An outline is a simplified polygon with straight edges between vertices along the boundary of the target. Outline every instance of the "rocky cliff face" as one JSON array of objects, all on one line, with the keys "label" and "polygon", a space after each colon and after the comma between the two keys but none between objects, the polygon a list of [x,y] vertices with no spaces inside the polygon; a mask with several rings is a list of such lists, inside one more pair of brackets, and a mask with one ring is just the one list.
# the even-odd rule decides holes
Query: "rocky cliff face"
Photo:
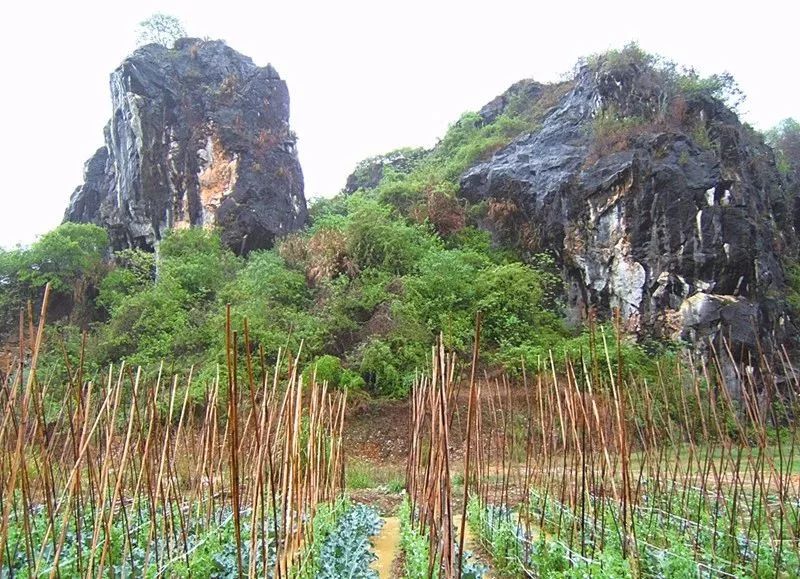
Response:
[{"label": "rocky cliff face", "polygon": [[289,97],[286,85],[272,66],[260,67],[219,41],[180,39],[172,50],[156,44],[142,47],[125,60],[111,76],[113,116],[105,129],[105,143],[85,165],[84,182],[72,195],[64,220],[95,223],[108,229],[114,248],[135,247],[152,248],[168,229],[195,226],[220,226],[224,242],[238,253],[271,246],[275,237],[301,228],[308,218],[303,189],[303,178],[289,124]]},{"label": "rocky cliff face", "polygon": [[[767,334],[780,333],[788,321],[780,298],[785,285],[780,256],[795,245],[790,206],[770,149],[721,102],[701,91],[669,91],[656,72],[633,63],[615,67],[586,67],[578,73],[573,89],[547,114],[538,132],[522,135],[490,159],[470,169],[460,180],[461,195],[474,203],[482,202],[489,206],[484,224],[500,236],[511,234],[530,251],[555,251],[563,268],[571,315],[582,318],[591,308],[607,319],[617,307],[630,330],[697,341],[723,331],[740,344],[754,345],[759,327]],[[502,98],[486,106],[486,115],[498,115],[503,106]],[[521,86],[536,99],[536,84]]]}]

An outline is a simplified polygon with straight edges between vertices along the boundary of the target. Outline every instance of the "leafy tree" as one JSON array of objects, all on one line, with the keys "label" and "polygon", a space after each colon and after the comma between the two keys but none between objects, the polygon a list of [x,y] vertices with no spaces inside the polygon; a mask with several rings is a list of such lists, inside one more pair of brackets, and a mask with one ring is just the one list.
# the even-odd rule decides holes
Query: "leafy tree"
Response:
[{"label": "leafy tree", "polygon": [[800,179],[800,123],[791,117],[782,121],[775,127],[769,131],[766,136],[768,143],[775,149],[779,170],[796,181]]},{"label": "leafy tree", "polygon": [[170,49],[176,40],[187,36],[186,32],[179,19],[174,16],[161,13],[156,13],[139,23],[137,35],[137,45],[142,46],[153,43],[160,44]]},{"label": "leafy tree", "polygon": [[43,295],[44,286],[49,283],[51,288],[50,319],[65,318],[85,324],[94,319],[96,313],[93,299],[96,289],[107,270],[108,238],[105,230],[90,224],[65,223],[44,235],[29,248],[21,247],[8,251],[0,250],[0,334],[15,334],[18,322],[18,313],[30,299],[37,310]]},{"label": "leafy tree", "polygon": [[105,230],[95,225],[72,223],[68,222],[47,233],[28,250],[23,252],[21,258],[23,267],[19,271],[20,279],[34,288],[42,288],[49,282],[52,290],[62,293],[76,292],[80,294],[87,284],[97,282],[104,272],[104,263],[108,250],[108,237]]},{"label": "leafy tree", "polygon": [[24,303],[26,295],[25,287],[20,278],[20,273],[24,268],[24,250],[18,249],[6,251],[0,248],[0,334],[12,331],[18,319],[18,310]]}]

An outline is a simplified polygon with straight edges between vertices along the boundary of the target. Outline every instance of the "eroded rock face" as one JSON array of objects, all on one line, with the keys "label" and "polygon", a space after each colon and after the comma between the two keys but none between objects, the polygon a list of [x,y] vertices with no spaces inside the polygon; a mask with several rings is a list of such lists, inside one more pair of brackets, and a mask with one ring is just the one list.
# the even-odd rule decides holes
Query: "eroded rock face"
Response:
[{"label": "eroded rock face", "polygon": [[295,137],[289,128],[289,97],[286,85],[272,66],[260,67],[222,42],[179,39],[172,50],[156,44],[137,49],[111,76],[113,115],[105,130],[105,145],[85,164],[84,183],[73,192],[64,220],[95,223],[108,229],[114,248],[135,247],[152,248],[168,229],[195,226],[220,226],[224,242],[238,253],[271,246],[276,237],[302,228],[307,219],[302,173],[295,149]]},{"label": "eroded rock face", "polygon": [[[547,115],[540,131],[520,137],[488,161],[472,168],[461,179],[461,194],[473,202],[486,202],[490,218],[493,206],[511,207],[515,215],[505,221],[528,233],[529,251],[554,251],[563,267],[571,314],[578,319],[592,309],[607,319],[617,307],[630,331],[696,340],[733,328],[740,343],[753,343],[753,336],[744,329],[756,326],[768,334],[781,331],[787,321],[779,296],[785,286],[780,255],[795,243],[791,217],[771,150],[720,101],[703,96],[683,101],[673,123],[651,121],[626,135],[625,142],[599,147],[595,119],[605,111],[614,110],[626,117],[651,118],[659,99],[638,81],[636,69],[613,77],[586,69],[579,74],[574,87]],[[499,235],[498,224],[487,217],[487,226]]]}]

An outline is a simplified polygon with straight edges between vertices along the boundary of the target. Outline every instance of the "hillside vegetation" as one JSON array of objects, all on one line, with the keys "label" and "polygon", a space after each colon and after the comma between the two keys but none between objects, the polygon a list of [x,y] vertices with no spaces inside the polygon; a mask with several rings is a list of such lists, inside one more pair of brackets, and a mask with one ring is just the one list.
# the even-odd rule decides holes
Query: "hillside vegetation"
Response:
[{"label": "hillside vegetation", "polygon": [[[363,161],[350,179],[356,183],[377,170],[377,179],[366,187],[312,204],[310,227],[280,240],[273,249],[238,257],[224,247],[217,232],[195,228],[167,233],[155,254],[130,249],[111,254],[105,230],[92,225],[65,223],[29,247],[0,253],[2,334],[17,334],[17,313],[31,298],[35,305],[47,281],[53,290],[49,347],[40,364],[41,372],[62,372],[65,353],[73,363],[82,355],[85,367],[94,372],[121,359],[155,373],[162,359],[185,371],[194,364],[196,400],[224,360],[223,332],[226,304],[230,304],[237,323],[247,318],[249,347],[273,358],[280,348],[300,353],[306,369],[316,366],[321,377],[339,386],[365,390],[376,395],[404,396],[440,333],[447,348],[463,353],[469,348],[475,311],[484,312],[483,361],[519,372],[521,360],[531,366],[552,352],[557,359],[588,345],[585,329],[565,323],[562,284],[556,256],[531,250],[512,221],[513,209],[500,202],[470,203],[458,197],[459,176],[519,136],[539,130],[541,120],[573,84],[567,82],[538,86],[537,98],[527,98],[524,90],[508,91],[498,114],[464,114],[432,150],[407,149]],[[637,61],[680,95],[701,92],[715,98],[730,95],[735,87],[727,77],[700,78],[692,72],[679,72],[632,46],[588,61],[584,66],[609,67]],[[596,122],[595,137],[603,146],[618,147],[632,128],[641,131],[643,119],[609,115]],[[795,169],[797,123],[786,122],[771,135],[788,180]],[[628,366],[650,369],[652,354],[675,350],[675,344],[646,341],[623,344]]]}]

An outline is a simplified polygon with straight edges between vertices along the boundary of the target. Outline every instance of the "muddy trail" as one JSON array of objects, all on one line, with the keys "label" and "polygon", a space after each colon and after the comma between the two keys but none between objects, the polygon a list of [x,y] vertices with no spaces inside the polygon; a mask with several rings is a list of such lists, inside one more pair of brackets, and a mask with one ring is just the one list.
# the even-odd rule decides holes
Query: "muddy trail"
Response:
[{"label": "muddy trail", "polygon": [[372,568],[377,571],[381,579],[387,579],[393,577],[393,565],[400,552],[400,519],[397,517],[385,517],[383,526],[379,534],[373,538],[373,549],[377,557],[376,561],[372,564]]},{"label": "muddy trail", "polygon": [[[404,558],[401,548],[401,522],[398,511],[405,496],[405,472],[409,441],[409,401],[374,400],[354,404],[349,413],[344,437],[347,459],[347,483],[349,496],[356,502],[365,504],[375,509],[383,519],[381,531],[371,539],[376,559],[371,566],[381,579],[399,579],[404,577]],[[454,473],[463,471],[463,442],[466,431],[467,399],[465,390],[458,395],[452,423],[453,440],[451,449]],[[465,535],[465,551],[472,554],[472,559],[490,569],[483,577],[493,577],[490,559],[467,524]],[[463,499],[463,474],[453,474],[453,491],[454,529],[453,536],[457,537],[460,530]],[[523,396],[517,396],[514,402],[520,406],[526,403]]]},{"label": "muddy trail", "polygon": [[[378,573],[379,579],[401,579],[403,575],[403,564],[400,544],[401,538],[401,522],[398,516],[383,517],[383,526],[379,534],[372,538],[373,550],[377,558],[370,567]],[[471,555],[472,559],[483,564],[489,569],[483,577],[489,579],[495,576],[491,573],[490,560],[485,550],[480,546],[467,524],[464,544],[465,552]],[[461,523],[461,516],[457,514],[454,518],[454,532],[457,536]]]}]

